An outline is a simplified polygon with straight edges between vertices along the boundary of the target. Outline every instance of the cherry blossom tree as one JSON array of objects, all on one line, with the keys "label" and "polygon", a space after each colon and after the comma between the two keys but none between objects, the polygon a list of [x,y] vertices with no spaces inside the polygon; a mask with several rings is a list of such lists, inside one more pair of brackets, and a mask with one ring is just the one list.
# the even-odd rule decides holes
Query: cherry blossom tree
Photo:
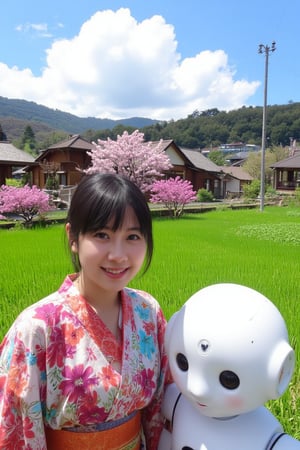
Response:
[{"label": "cherry blossom tree", "polygon": [[173,215],[176,219],[182,215],[185,205],[190,202],[196,200],[196,191],[194,191],[191,182],[187,180],[184,180],[178,176],[174,178],[170,178],[166,180],[159,180],[153,183],[151,190],[150,203],[162,203]]},{"label": "cherry blossom tree", "polygon": [[36,215],[47,211],[50,209],[49,200],[49,195],[44,192],[34,185],[31,187],[27,185],[23,187],[17,187],[5,185],[0,186],[0,214],[14,213],[24,219],[26,225],[30,224]]},{"label": "cherry blossom tree", "polygon": [[126,131],[120,136],[119,134],[116,141],[110,139],[104,140],[98,140],[97,143],[93,143],[95,147],[88,153],[91,157],[92,166],[83,171],[88,174],[99,172],[115,172],[126,176],[131,180],[144,192],[149,191],[154,180],[162,176],[163,171],[169,169],[172,165],[167,154],[165,152],[162,145],[162,140],[157,143],[149,142],[144,142],[144,134],[137,130],[130,134]]}]

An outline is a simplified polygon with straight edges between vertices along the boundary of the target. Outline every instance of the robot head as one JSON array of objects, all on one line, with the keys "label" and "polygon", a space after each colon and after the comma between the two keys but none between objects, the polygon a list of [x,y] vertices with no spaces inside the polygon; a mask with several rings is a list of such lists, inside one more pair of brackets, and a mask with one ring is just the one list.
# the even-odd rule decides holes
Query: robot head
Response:
[{"label": "robot head", "polygon": [[205,288],[195,293],[169,321],[166,334],[166,346],[173,378],[179,389],[194,405],[203,414],[210,417],[227,417],[248,412],[262,405],[268,400],[280,397],[287,388],[294,369],[294,352],[288,341],[288,335],[285,323],[277,308],[263,295],[252,289],[234,284],[216,284]]}]

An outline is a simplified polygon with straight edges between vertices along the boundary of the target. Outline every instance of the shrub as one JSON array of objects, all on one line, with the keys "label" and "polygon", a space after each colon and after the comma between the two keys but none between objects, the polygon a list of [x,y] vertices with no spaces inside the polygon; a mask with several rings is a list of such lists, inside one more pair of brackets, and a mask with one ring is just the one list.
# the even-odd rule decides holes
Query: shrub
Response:
[{"label": "shrub", "polygon": [[297,187],[295,190],[295,196],[296,204],[298,204],[299,206],[300,202],[300,187]]},{"label": "shrub", "polygon": [[20,187],[23,185],[22,182],[22,180],[18,180],[13,178],[6,178],[5,183],[5,184],[9,186]]},{"label": "shrub", "polygon": [[251,183],[243,186],[243,194],[245,198],[250,199],[255,199],[259,196],[260,192],[260,180],[256,179],[254,179]]},{"label": "shrub", "polygon": [[214,198],[212,192],[207,190],[208,189],[202,188],[198,190],[197,194],[197,198],[199,202],[210,202],[214,201]]},{"label": "shrub", "polygon": [[55,190],[59,189],[59,180],[58,175],[48,174],[46,181],[46,185],[45,186],[47,190]]},{"label": "shrub", "polygon": [[270,199],[274,199],[278,196],[276,190],[277,189],[275,189],[270,185],[269,184],[266,188],[266,194],[265,192],[266,197]]}]

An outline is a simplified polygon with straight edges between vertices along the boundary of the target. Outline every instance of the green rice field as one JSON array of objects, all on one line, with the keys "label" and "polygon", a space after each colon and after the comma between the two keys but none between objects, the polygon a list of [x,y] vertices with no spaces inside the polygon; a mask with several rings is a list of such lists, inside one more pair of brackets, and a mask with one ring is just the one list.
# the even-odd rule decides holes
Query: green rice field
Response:
[{"label": "green rice field", "polygon": [[[297,360],[296,370],[289,390],[279,399],[268,404],[273,413],[277,416],[287,432],[300,439],[300,308],[300,286],[299,282],[300,264],[300,207],[265,207],[263,212],[256,209],[240,210],[219,209],[207,213],[197,214],[188,214],[177,220],[166,218],[153,218],[155,246],[153,261],[151,267],[146,274],[133,280],[132,286],[152,293],[158,299],[168,319],[195,291],[207,285],[219,282],[232,282],[246,285],[259,291],[272,300],[279,309],[286,320],[292,345],[295,349]],[[17,315],[22,309],[58,288],[66,273],[72,272],[72,266],[64,238],[64,229],[62,225],[54,225],[47,228],[37,228],[33,230],[0,230],[1,267],[0,288],[0,340]]]}]

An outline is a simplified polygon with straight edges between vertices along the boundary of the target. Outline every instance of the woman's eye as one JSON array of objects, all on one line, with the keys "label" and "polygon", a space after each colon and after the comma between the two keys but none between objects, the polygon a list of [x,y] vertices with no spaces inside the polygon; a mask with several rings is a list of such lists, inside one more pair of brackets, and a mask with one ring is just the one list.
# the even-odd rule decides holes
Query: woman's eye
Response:
[{"label": "woman's eye", "polygon": [[128,236],[128,240],[138,240],[142,238],[138,235],[136,234],[132,234]]},{"label": "woman's eye", "polygon": [[99,239],[108,239],[108,234],[104,232],[97,232],[96,234],[95,232],[95,237]]}]

